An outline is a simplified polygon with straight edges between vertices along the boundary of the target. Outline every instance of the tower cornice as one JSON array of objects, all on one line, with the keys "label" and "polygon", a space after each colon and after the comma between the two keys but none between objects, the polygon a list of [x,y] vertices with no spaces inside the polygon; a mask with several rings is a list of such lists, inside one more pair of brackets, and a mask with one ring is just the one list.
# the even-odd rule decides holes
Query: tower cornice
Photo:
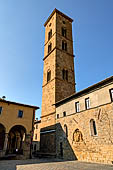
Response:
[{"label": "tower cornice", "polygon": [[75,57],[75,55],[71,54],[66,51],[62,51],[60,48],[56,47],[54,47],[51,51],[51,52],[46,55],[43,59],[43,62],[54,50],[58,50],[63,52],[67,54],[72,57]]},{"label": "tower cornice", "polygon": [[46,22],[44,23],[44,27],[45,27],[54,14],[57,13],[59,14],[70,21],[71,22],[73,22],[73,19],[72,19],[58,10],[55,8],[51,14],[48,18]]}]

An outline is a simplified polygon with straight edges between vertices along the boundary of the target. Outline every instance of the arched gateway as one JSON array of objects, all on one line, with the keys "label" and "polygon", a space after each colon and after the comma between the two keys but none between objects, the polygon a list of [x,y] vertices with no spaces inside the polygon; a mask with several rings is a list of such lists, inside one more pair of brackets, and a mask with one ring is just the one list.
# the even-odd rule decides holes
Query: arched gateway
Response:
[{"label": "arched gateway", "polygon": [[20,125],[17,125],[13,126],[10,130],[8,134],[8,138],[7,149],[6,153],[9,154],[7,153],[11,154],[13,153],[14,154],[23,154],[23,151],[26,139],[26,130],[24,126]]}]

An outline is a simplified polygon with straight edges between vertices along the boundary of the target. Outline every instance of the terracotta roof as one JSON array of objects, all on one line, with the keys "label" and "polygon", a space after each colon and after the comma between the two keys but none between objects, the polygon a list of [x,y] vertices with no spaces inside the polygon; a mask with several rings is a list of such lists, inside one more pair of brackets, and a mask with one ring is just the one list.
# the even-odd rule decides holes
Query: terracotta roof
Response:
[{"label": "terracotta roof", "polygon": [[5,100],[0,98],[0,102],[4,102],[5,103],[17,105],[27,107],[34,108],[35,110],[39,109],[39,107],[25,104],[14,102]]},{"label": "terracotta roof", "polygon": [[72,19],[58,10],[55,8],[51,14],[48,18],[44,25],[45,27],[49,21],[55,13],[55,12],[59,14],[70,21],[71,22],[73,22],[73,19]]},{"label": "terracotta roof", "polygon": [[110,77],[105,79],[91,86],[89,86],[89,87],[78,92],[71,95],[72,96],[67,97],[62,100],[59,101],[54,104],[57,106],[58,106],[71,100],[75,98],[77,98],[90,92],[102,87],[102,86],[106,85],[110,83],[113,83],[113,76]]}]

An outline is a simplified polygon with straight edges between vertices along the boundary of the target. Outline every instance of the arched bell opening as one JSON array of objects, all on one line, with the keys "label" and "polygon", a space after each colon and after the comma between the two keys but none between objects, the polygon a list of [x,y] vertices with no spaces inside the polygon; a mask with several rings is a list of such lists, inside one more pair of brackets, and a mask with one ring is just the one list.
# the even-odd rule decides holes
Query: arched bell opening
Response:
[{"label": "arched bell opening", "polygon": [[4,149],[5,135],[5,130],[6,132],[4,125],[0,124],[0,150],[3,150]]},{"label": "arched bell opening", "polygon": [[13,126],[10,130],[8,136],[8,141],[7,150],[7,154],[23,154],[23,149],[25,141],[26,131],[26,130],[23,126],[19,125],[15,125],[17,126]]}]

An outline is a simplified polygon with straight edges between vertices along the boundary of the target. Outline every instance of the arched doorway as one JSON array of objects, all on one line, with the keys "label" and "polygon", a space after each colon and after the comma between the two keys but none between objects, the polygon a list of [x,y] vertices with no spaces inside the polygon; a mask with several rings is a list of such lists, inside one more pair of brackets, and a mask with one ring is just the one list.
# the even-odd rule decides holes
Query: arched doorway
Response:
[{"label": "arched doorway", "polygon": [[8,140],[7,153],[12,154],[23,154],[23,147],[25,140],[26,130],[23,126],[19,125],[15,125],[17,126],[13,126],[9,132],[8,136]]},{"label": "arched doorway", "polygon": [[0,150],[3,150],[5,138],[5,128],[1,123],[0,125]]}]

